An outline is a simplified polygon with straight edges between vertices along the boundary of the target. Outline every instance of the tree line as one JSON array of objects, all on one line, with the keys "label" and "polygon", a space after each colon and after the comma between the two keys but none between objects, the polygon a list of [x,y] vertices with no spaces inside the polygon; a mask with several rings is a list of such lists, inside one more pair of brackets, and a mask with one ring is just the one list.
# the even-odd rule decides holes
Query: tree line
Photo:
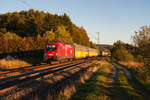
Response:
[{"label": "tree line", "polygon": [[90,41],[86,31],[83,27],[79,27],[72,23],[71,19],[65,14],[62,15],[52,14],[48,12],[39,11],[37,10],[31,9],[27,11],[25,11],[23,10],[19,12],[10,12],[3,14],[0,15],[0,54],[18,52],[23,51],[27,51],[43,49],[48,42],[54,42],[71,43],[75,43],[83,45],[88,46],[95,48],[97,48],[95,44]]},{"label": "tree line", "polygon": [[150,52],[149,54],[150,50],[150,27],[146,26],[143,26],[139,31],[135,31],[134,35],[131,37],[132,41],[132,44],[127,44],[119,40],[120,41],[115,42],[111,48],[111,50],[112,58],[118,61],[133,61],[144,62],[145,66],[146,66],[150,67]]}]

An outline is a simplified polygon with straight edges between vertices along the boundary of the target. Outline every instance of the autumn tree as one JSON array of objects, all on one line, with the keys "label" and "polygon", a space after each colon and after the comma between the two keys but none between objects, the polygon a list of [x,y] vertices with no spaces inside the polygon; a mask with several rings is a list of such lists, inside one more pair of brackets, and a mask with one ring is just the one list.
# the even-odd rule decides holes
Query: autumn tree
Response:
[{"label": "autumn tree", "polygon": [[0,32],[2,33],[6,33],[7,32],[6,28],[0,28]]},{"label": "autumn tree", "polygon": [[89,38],[86,31],[83,27],[79,27],[72,23],[72,22],[69,16],[65,13],[61,15],[56,14],[52,14],[48,12],[38,11],[40,10],[38,10],[31,9],[27,11],[23,10],[19,12],[9,12],[4,14],[0,14],[0,32],[2,32],[4,34],[8,32],[14,33],[21,37],[36,37],[39,33],[42,37],[48,31],[53,30],[54,34],[57,31],[60,26],[64,26],[66,31],[69,33],[72,38],[72,41],[79,44],[87,46],[90,46]]},{"label": "autumn tree", "polygon": [[4,35],[2,34],[4,33],[0,32],[0,38]]},{"label": "autumn tree", "polygon": [[52,42],[55,38],[55,32],[54,34],[53,30],[49,31],[46,31],[44,35],[42,36],[48,40],[48,42]]},{"label": "autumn tree", "polygon": [[89,37],[88,37],[86,32],[84,28],[82,27],[78,27],[74,24],[73,23],[72,28],[71,36],[74,42],[82,45],[89,46],[90,46]]},{"label": "autumn tree", "polygon": [[72,37],[71,37],[69,32],[67,31],[65,26],[59,26],[56,31],[55,34],[55,36],[56,40],[57,40],[63,43],[72,43],[73,41],[72,42]]},{"label": "autumn tree", "polygon": [[23,10],[19,12],[9,12],[4,14],[0,14],[0,54],[7,53],[19,52],[32,51],[43,49],[46,43],[49,42],[54,42],[71,43],[75,43],[83,45],[88,46],[95,48],[97,48],[95,44],[89,41],[89,38],[86,31],[83,27],[79,27],[72,23],[72,22],[69,16],[65,13],[61,15],[56,14],[52,14],[48,12],[41,11],[32,9],[31,9],[27,11]]},{"label": "autumn tree", "polygon": [[7,32],[1,36],[1,39],[16,39],[21,38],[19,36],[14,33],[8,32]]}]

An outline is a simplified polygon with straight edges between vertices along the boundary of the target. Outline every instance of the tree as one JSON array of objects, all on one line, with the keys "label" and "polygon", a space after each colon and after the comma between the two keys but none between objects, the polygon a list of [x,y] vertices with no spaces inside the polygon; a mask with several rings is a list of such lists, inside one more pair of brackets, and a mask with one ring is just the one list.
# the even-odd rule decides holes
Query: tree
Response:
[{"label": "tree", "polygon": [[8,32],[6,33],[2,36],[0,37],[3,39],[16,39],[21,38],[19,36],[14,33]]},{"label": "tree", "polygon": [[63,43],[72,43],[73,41],[72,42],[72,37],[71,37],[69,32],[67,31],[65,26],[59,26],[56,31],[55,36],[57,40]]},{"label": "tree", "polygon": [[125,44],[121,41],[118,41],[115,43],[114,44],[111,48],[111,50],[110,48],[112,57],[113,58],[119,61],[133,61],[134,59],[133,55],[125,48]]},{"label": "tree", "polygon": [[0,14],[0,53],[6,53],[15,52],[35,50],[43,49],[46,43],[49,42],[54,42],[56,41],[64,43],[75,43],[87,46],[90,46],[97,49],[96,44],[95,44],[89,41],[89,38],[86,31],[83,27],[79,27],[72,23],[72,22],[69,16],[65,13],[62,15],[55,14],[55,15],[48,12],[45,13],[45,12],[32,9],[31,9],[27,11],[25,11],[23,10],[19,12],[9,12],[4,14]]},{"label": "tree", "polygon": [[6,28],[0,28],[0,32],[5,33],[7,32]]},{"label": "tree", "polygon": [[150,27],[145,26],[140,28],[142,29],[138,32],[135,32],[134,36],[132,36],[132,39],[134,44],[138,49],[138,54],[139,54],[145,57],[150,57],[150,52],[149,54],[150,48]]},{"label": "tree", "polygon": [[90,46],[89,37],[88,37],[86,32],[84,28],[82,27],[78,27],[74,24],[72,25],[72,29],[71,36],[72,38],[75,43],[87,46]]},{"label": "tree", "polygon": [[52,42],[55,38],[55,32],[54,34],[53,30],[49,31],[46,31],[44,35],[42,36],[48,40],[48,42]]},{"label": "tree", "polygon": [[0,38],[4,35],[2,34],[4,33],[0,32]]},{"label": "tree", "polygon": [[[23,10],[19,12],[12,12],[14,13],[9,12],[5,14],[0,14],[0,32],[4,33],[9,32],[14,33],[21,37],[37,37],[38,33],[39,34],[42,36],[48,31],[53,30],[54,33],[57,33],[58,29],[60,26],[64,26],[66,31],[69,33],[72,38],[72,39],[69,43],[72,41],[79,44],[87,46],[90,46],[89,38],[86,31],[83,27],[79,27],[72,23],[72,22],[69,16],[65,13],[62,15],[55,14],[55,15],[48,12],[46,14],[45,12],[32,9],[31,9],[27,11],[25,11]],[[60,40],[64,42],[66,40],[61,40],[64,38],[60,38],[62,39]]]},{"label": "tree", "polygon": [[149,54],[150,48],[150,27],[144,26],[140,28],[142,29],[137,32],[135,32],[134,36],[132,38],[134,44],[137,48],[136,50],[137,52],[137,56],[138,54],[137,59],[141,60],[142,58],[142,62],[143,60],[146,67],[150,67],[150,52]]}]

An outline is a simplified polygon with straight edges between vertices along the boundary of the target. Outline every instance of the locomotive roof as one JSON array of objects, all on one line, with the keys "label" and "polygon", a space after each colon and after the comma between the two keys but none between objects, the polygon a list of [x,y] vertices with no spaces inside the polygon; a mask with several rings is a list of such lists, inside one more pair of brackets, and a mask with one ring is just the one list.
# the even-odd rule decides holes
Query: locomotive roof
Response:
[{"label": "locomotive roof", "polygon": [[48,45],[52,44],[59,45],[64,45],[70,47],[74,46],[70,44],[57,43],[53,42],[52,43],[48,43]]}]

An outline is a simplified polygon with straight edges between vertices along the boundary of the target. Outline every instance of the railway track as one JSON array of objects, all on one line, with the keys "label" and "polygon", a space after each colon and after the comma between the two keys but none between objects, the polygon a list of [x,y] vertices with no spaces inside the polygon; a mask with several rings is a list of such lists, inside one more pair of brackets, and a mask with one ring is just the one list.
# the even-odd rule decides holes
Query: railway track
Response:
[{"label": "railway track", "polygon": [[[32,71],[40,69],[44,69],[44,68],[52,66],[52,67],[55,66],[62,65],[60,64],[54,65],[46,64],[42,64],[38,66],[31,66],[20,68],[18,68],[6,71],[1,71],[0,74],[0,79],[7,77],[16,75],[22,73],[29,72],[27,71]],[[63,64],[65,64],[64,62]]]},{"label": "railway track", "polygon": [[[78,71],[85,67],[81,65],[87,64],[91,64],[91,61],[94,59],[85,59],[83,60],[74,61],[67,63],[61,64],[48,66],[44,65],[36,67],[35,68],[35,69],[31,67],[29,68],[25,68],[24,71],[25,69],[24,73],[20,74],[16,73],[19,70],[14,70],[13,72],[9,72],[9,73],[13,73],[9,76],[1,78],[0,81],[0,98],[3,97],[7,97],[11,94],[12,96],[12,91],[15,91],[14,94],[18,93],[22,93],[24,91],[30,91],[31,87],[33,88],[37,88],[43,81],[48,83],[52,84],[57,81]],[[19,73],[22,72],[23,68],[22,70],[21,69]],[[23,88],[17,88],[19,87],[25,87]],[[14,74],[15,72],[15,75],[12,75]],[[2,73],[1,74],[2,76]]]},{"label": "railway track", "polygon": [[33,72],[33,70],[17,75],[15,75],[0,79],[0,90],[4,88],[3,84],[4,85],[6,86],[4,87],[8,87],[10,85],[8,84],[15,85],[18,83],[25,81],[29,79],[35,79],[39,77],[41,77],[48,74],[54,73],[58,71],[60,71],[64,69],[78,65],[84,63],[88,61],[82,61],[82,60],[78,62],[77,61],[75,62],[65,64],[52,66],[49,66],[49,68],[39,69],[34,70]]},{"label": "railway track", "polygon": [[[65,63],[52,65],[48,64],[44,64],[37,66],[32,66],[20,68],[15,69],[6,71],[1,71],[0,74],[0,80],[6,78],[15,77],[17,74],[19,76],[21,74],[33,72],[39,70],[45,69],[48,68],[53,68],[51,69],[58,67],[64,66],[66,63],[66,65],[70,63],[66,62]],[[77,62],[82,60],[77,60],[79,61],[72,61],[71,63]]]}]

